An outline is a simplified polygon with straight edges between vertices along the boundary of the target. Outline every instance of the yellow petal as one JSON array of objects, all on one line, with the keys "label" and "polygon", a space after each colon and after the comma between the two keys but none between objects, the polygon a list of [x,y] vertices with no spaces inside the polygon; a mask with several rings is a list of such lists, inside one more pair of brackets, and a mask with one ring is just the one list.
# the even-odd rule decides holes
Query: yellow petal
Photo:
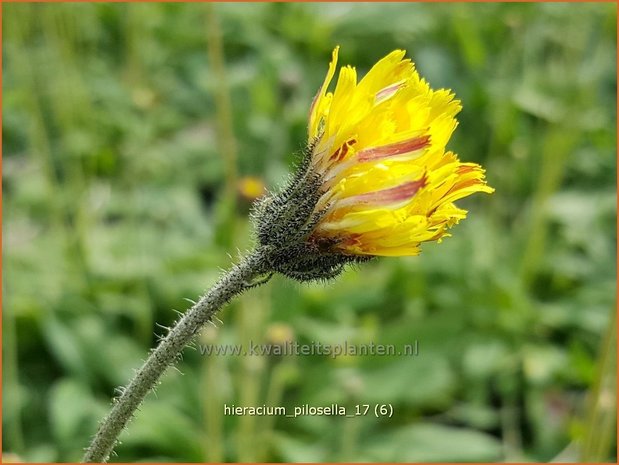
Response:
[{"label": "yellow petal", "polygon": [[330,104],[330,98],[326,98],[326,91],[335,73],[337,65],[339,49],[339,46],[336,46],[333,51],[327,74],[323,83],[318,93],[315,98],[310,110],[308,131],[310,140],[318,136],[318,130],[320,121],[324,115]]},{"label": "yellow petal", "polygon": [[493,189],[485,184],[483,168],[474,163],[462,163],[454,153],[444,150],[457,124],[456,116],[462,107],[451,91],[444,89],[432,90],[426,81],[420,78],[413,65],[402,50],[395,50],[377,62],[358,84],[355,69],[349,66],[341,68],[334,93],[325,93],[335,73],[337,48],[325,81],[312,108],[310,119],[310,137],[320,137],[313,154],[313,168],[323,175],[323,194],[315,209],[326,212],[312,234],[333,239],[340,253],[366,255],[415,255],[419,253],[419,244],[428,241],[438,241],[447,236],[450,228],[466,217],[467,212],[455,206],[453,202],[477,192],[492,193]]}]

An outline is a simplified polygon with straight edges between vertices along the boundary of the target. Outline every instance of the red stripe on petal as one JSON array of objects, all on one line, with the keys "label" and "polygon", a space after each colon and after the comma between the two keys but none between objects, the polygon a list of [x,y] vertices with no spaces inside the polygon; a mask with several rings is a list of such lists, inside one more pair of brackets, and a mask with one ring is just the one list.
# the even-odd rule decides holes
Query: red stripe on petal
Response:
[{"label": "red stripe on petal", "polygon": [[476,179],[469,179],[471,180],[462,181],[457,183],[448,191],[446,195],[478,184],[483,184],[482,180]]},{"label": "red stripe on petal", "polygon": [[382,146],[365,149],[358,152],[358,161],[363,162],[377,160],[403,154],[408,153],[425,148],[430,144],[430,135],[423,135],[425,136],[416,137],[402,141]]},{"label": "red stripe on petal", "polygon": [[329,159],[331,160],[340,161],[347,155],[349,148],[357,142],[356,139],[350,139],[343,144],[331,155]]},{"label": "red stripe on petal", "polygon": [[466,165],[462,165],[457,168],[456,172],[461,175],[464,174],[471,172],[477,169],[477,167],[475,166]]},{"label": "red stripe on petal", "polygon": [[376,100],[383,100],[391,96],[397,92],[400,88],[404,86],[404,82],[399,82],[384,88],[376,93],[376,97],[375,95]]},{"label": "red stripe on petal", "polygon": [[358,195],[350,198],[350,201],[364,203],[380,203],[380,204],[397,202],[412,198],[420,189],[426,185],[426,176],[424,175],[420,180],[406,182],[395,187],[373,192]]},{"label": "red stripe on petal", "polygon": [[311,103],[308,116],[309,118],[307,119],[311,118],[312,115],[316,104],[318,100],[318,98],[320,94],[320,88],[319,90],[315,95]]}]

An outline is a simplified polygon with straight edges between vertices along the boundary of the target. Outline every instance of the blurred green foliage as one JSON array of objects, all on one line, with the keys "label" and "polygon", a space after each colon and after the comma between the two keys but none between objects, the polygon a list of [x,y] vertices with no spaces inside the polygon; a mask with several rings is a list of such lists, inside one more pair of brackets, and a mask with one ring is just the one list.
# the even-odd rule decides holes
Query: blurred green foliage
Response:
[{"label": "blurred green foliage", "polygon": [[[239,300],[220,315],[225,324],[204,331],[201,342],[226,343],[269,340],[288,333],[299,342],[408,344],[419,340],[418,357],[205,357],[189,349],[177,370],[170,370],[124,434],[115,461],[483,461],[614,460],[615,397],[616,189],[616,4],[310,4],[64,4],[5,4],[3,8],[3,443],[4,451],[27,461],[77,461],[107,409],[116,386],[126,383],[156,341],[188,303],[208,287],[236,253],[251,246],[247,200],[222,195],[234,191],[238,177],[256,176],[273,188],[287,174],[304,142],[308,106],[323,78],[333,45],[341,44],[341,62],[354,64],[361,73],[393,48],[405,48],[433,87],[451,87],[465,105],[450,146],[463,160],[481,162],[496,193],[460,202],[472,214],[441,244],[425,244],[421,257],[379,260],[349,271],[333,284],[300,286],[278,278]],[[393,404],[391,419],[323,417],[223,417],[223,403],[241,405]],[[224,56],[226,69],[217,68],[217,53]]]}]

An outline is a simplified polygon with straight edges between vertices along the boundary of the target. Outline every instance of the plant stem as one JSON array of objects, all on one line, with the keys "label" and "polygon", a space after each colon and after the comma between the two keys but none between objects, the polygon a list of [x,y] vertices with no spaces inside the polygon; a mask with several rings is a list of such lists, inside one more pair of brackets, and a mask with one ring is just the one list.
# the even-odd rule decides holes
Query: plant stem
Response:
[{"label": "plant stem", "polygon": [[596,462],[603,462],[612,457],[612,439],[616,431],[616,395],[617,387],[616,358],[617,330],[616,321],[617,315],[613,307],[605,333],[600,353],[596,378],[589,394],[588,412],[582,439],[581,438],[580,460],[587,463]]},{"label": "plant stem", "polygon": [[224,43],[217,12],[217,7],[212,3],[206,2],[204,7],[208,58],[213,77],[212,86],[212,93],[215,103],[216,114],[218,151],[221,155],[224,163],[224,178],[225,184],[222,201],[218,202],[215,217],[217,225],[216,242],[226,249],[232,248],[236,225],[236,205],[238,169],[237,162],[237,146],[234,133],[232,104],[226,71]]},{"label": "plant stem", "polygon": [[148,393],[156,384],[167,368],[177,360],[180,353],[206,323],[210,321],[217,311],[234,297],[250,288],[264,283],[269,279],[255,279],[269,272],[267,255],[259,248],[222,276],[218,282],[193,306],[186,312],[170,330],[168,334],[151,353],[143,365],[129,384],[115,401],[111,411],[101,424],[83,459],[84,462],[106,462],[116,443],[118,437]]},{"label": "plant stem", "polygon": [[225,186],[225,196],[234,199],[237,180],[237,147],[234,134],[231,98],[229,92],[225,61],[225,54],[222,35],[217,14],[216,7],[213,3],[204,3],[206,20],[208,53],[209,61],[214,78],[214,94],[218,131],[217,130],[219,150],[224,160]]}]

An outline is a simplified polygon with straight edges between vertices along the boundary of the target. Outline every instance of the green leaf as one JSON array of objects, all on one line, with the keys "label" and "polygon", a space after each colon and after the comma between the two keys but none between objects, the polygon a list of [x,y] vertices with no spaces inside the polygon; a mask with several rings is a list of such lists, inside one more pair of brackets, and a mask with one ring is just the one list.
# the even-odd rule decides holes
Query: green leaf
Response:
[{"label": "green leaf", "polygon": [[107,407],[97,402],[88,389],[86,385],[71,378],[64,378],[54,384],[50,391],[49,404],[49,414],[52,433],[58,442],[69,454],[70,460],[78,461],[81,457],[82,449],[88,444],[89,439],[96,429],[96,425],[106,412]]},{"label": "green leaf", "polygon": [[382,434],[369,442],[366,448],[361,450],[360,460],[383,462],[492,462],[501,460],[501,443],[495,438],[489,435],[468,429],[431,424],[419,424],[405,427]]}]

